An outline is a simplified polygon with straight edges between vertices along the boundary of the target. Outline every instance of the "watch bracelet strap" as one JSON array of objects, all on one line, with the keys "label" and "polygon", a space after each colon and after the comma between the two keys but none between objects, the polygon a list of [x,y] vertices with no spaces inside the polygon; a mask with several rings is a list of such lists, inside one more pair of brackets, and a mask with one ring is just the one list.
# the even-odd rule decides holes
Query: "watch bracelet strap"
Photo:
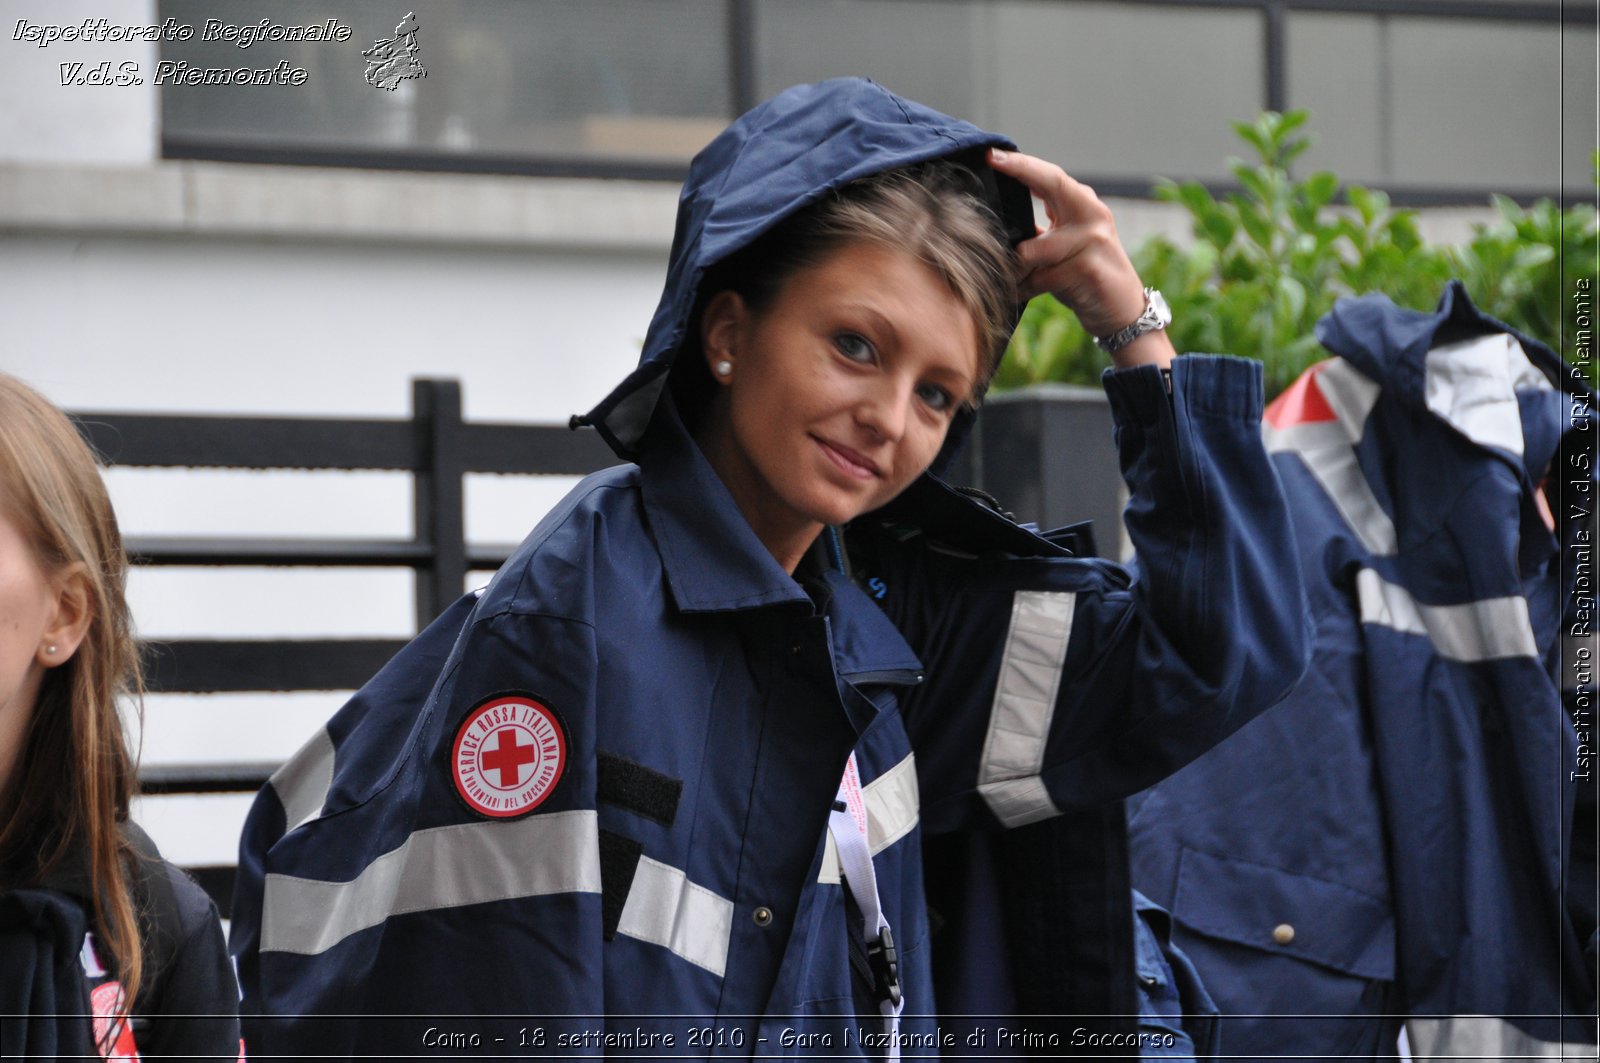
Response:
[{"label": "watch bracelet strap", "polygon": [[1095,344],[1107,354],[1113,354],[1146,333],[1165,329],[1167,324],[1154,315],[1150,288],[1144,288],[1145,305],[1139,316],[1130,324],[1107,335],[1095,337]]}]

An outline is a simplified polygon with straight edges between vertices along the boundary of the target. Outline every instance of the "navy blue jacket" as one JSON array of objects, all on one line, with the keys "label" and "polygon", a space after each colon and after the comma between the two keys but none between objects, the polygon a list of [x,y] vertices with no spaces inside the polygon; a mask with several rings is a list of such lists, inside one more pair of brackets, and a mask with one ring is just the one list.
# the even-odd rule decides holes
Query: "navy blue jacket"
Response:
[{"label": "navy blue jacket", "polygon": [[[1592,556],[1594,450],[1590,387],[1545,346],[1479,314],[1454,284],[1433,314],[1403,310],[1377,295],[1340,302],[1317,333],[1335,357],[1314,367],[1268,409],[1266,437],[1289,497],[1318,634],[1312,668],[1294,695],[1145,797],[1131,823],[1136,885],[1174,913],[1179,940],[1224,1012],[1223,1046],[1247,1056],[1389,1057],[1404,1015],[1413,1052],[1504,1058],[1594,1051]],[[1561,670],[1564,645],[1571,663],[1591,662],[1581,689]],[[1535,492],[1545,477],[1555,533],[1542,520]]]},{"label": "navy blue jacket", "polygon": [[667,382],[704,269],[824,190],[877,170],[1004,140],[855,79],[793,89],[741,118],[696,159],[684,191],[671,273],[639,369],[589,417],[634,463],[588,477],[540,523],[482,594],[462,600],[390,662],[260,794],[244,832],[234,927],[251,1052],[407,1053],[456,1035],[509,1051],[655,1051],[693,1055],[872,1054],[880,1030],[852,958],[852,919],[827,821],[852,753],[862,787],[879,893],[899,944],[908,1052],[941,1049],[937,1014],[921,859],[923,833],[1030,824],[1072,809],[1099,809],[1169,773],[1286,693],[1304,666],[1304,606],[1282,498],[1259,436],[1260,373],[1255,363],[1211,357],[1114,374],[1107,380],[1132,496],[1128,521],[1150,576],[1138,585],[1113,564],[1079,559],[927,476],[888,508],[854,522],[842,539],[860,583],[835,564],[806,564],[791,578],[762,546],[691,438]]}]

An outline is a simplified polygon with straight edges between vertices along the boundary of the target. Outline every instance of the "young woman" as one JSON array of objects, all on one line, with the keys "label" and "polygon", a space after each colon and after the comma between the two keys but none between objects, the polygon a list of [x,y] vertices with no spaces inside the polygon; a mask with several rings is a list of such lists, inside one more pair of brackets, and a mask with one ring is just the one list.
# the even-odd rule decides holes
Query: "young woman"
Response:
[{"label": "young woman", "polygon": [[[632,464],[589,477],[542,522],[484,592],[456,604],[371,682],[263,791],[246,827],[234,927],[252,1052],[382,1053],[431,1044],[625,1054],[878,1054],[899,1044],[950,1052],[963,1031],[937,1022],[922,835],[1016,826],[1113,802],[1175,769],[1284,694],[1304,666],[1303,606],[1285,512],[1259,439],[1259,367],[1234,359],[1173,359],[1158,318],[1094,193],[1000,138],[851,78],[790,90],[743,117],[696,158],[682,197],[671,271],[638,369],[588,418]],[[1014,324],[1018,297],[1053,291],[1116,350],[1109,382],[1144,576],[1071,554],[930,476],[958,444]],[[1133,993],[1131,909],[1125,867],[1098,875],[1082,952]],[[1078,858],[1087,867],[1121,842],[1111,821]],[[1043,200],[1052,224],[1036,232],[1028,192]]]},{"label": "young woman", "polygon": [[118,698],[140,690],[138,660],[124,589],[127,564],[113,511],[92,455],[66,417],[20,381],[0,373],[0,1013],[0,1040],[7,1052],[43,1058],[99,1053],[111,1057],[236,1059],[239,1048],[236,989],[215,907],[197,885],[158,857],[148,839],[126,817],[136,777],[117,709]]}]

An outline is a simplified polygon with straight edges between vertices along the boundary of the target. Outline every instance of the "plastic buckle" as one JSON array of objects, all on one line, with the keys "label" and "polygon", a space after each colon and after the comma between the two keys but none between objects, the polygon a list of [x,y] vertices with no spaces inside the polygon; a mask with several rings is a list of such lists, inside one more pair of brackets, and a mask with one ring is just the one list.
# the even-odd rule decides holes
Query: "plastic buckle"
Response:
[{"label": "plastic buckle", "polygon": [[890,928],[884,927],[876,939],[868,942],[868,959],[875,976],[875,991],[881,999],[888,1000],[892,1006],[898,1007],[902,999],[898,969],[898,955]]}]

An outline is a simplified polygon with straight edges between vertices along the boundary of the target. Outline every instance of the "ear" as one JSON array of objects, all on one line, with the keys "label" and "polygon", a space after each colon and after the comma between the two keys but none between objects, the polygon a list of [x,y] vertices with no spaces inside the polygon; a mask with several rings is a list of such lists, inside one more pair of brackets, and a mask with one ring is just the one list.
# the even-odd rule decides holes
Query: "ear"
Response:
[{"label": "ear", "polygon": [[94,617],[93,599],[90,580],[83,564],[79,562],[69,566],[52,578],[52,585],[55,594],[54,614],[36,653],[37,662],[48,668],[60,665],[71,659],[82,642]]},{"label": "ear", "polygon": [[724,290],[715,294],[707,304],[701,319],[701,339],[702,351],[713,380],[724,385],[730,383],[733,371],[718,372],[719,363],[726,363],[729,367],[737,365],[738,352],[749,315],[749,310],[741,295],[730,290]]}]

